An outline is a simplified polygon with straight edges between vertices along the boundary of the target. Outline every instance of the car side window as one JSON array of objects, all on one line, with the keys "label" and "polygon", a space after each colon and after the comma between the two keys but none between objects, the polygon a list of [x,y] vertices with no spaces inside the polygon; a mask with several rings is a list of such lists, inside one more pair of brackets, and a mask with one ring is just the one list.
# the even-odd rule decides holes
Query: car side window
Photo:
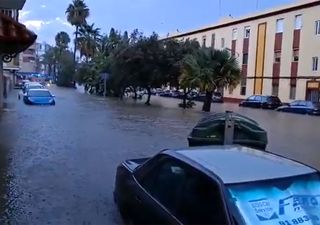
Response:
[{"label": "car side window", "polygon": [[179,165],[179,163],[172,159],[163,159],[161,163],[154,168],[141,179],[141,184],[149,193],[152,196],[173,213],[175,211],[177,204],[177,196],[181,193],[183,185],[186,180],[186,173],[184,169]]},{"label": "car side window", "polygon": [[301,101],[294,101],[290,103],[290,106],[298,106],[300,102]]},{"label": "car side window", "polygon": [[218,184],[215,184],[214,181],[189,166],[185,165],[181,162],[170,159],[166,159],[142,178],[141,184],[149,193],[175,216],[179,220],[184,224],[227,224],[226,215],[224,210],[223,203]]},{"label": "car side window", "polygon": [[246,100],[250,101],[254,101],[256,96],[251,96]]},{"label": "car side window", "polygon": [[256,96],[255,99],[255,101],[257,101],[261,102],[262,101],[262,97],[260,96]]},{"label": "car side window", "polygon": [[305,101],[300,101],[299,104],[299,106],[305,106],[303,107],[307,106],[307,102]]}]

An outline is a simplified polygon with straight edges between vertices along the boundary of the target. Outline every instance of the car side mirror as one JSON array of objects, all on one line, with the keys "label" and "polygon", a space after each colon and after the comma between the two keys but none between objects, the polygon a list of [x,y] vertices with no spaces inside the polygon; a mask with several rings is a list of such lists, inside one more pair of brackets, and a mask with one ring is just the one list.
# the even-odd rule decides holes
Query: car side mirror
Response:
[{"label": "car side mirror", "polygon": [[50,95],[54,98],[56,96],[54,95]]}]

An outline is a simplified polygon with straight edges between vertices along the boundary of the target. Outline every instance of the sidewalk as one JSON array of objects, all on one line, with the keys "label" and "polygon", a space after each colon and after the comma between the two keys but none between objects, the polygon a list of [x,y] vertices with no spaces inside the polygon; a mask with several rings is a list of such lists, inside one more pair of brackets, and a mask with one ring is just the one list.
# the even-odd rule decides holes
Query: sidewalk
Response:
[{"label": "sidewalk", "polygon": [[1,110],[3,112],[7,112],[12,111],[15,107],[15,105],[17,101],[17,97],[18,93],[20,90],[16,89],[14,89],[8,93],[7,98],[4,98],[4,104],[2,110],[1,109],[0,112],[1,114]]}]

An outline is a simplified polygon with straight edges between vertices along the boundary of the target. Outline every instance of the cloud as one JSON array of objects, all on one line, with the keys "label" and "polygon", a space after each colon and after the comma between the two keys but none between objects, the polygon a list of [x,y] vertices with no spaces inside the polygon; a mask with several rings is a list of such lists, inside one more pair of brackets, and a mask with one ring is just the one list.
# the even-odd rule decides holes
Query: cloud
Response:
[{"label": "cloud", "polygon": [[49,23],[49,21],[46,22],[41,20],[27,20],[23,22],[26,27],[32,30],[36,30],[37,31],[41,30],[41,29],[43,26],[44,25],[47,23]]},{"label": "cloud", "polygon": [[19,13],[19,17],[21,20],[25,20],[31,12],[32,11],[21,10]]},{"label": "cloud", "polygon": [[41,4],[41,8],[46,8],[47,6],[43,4],[42,6]]}]

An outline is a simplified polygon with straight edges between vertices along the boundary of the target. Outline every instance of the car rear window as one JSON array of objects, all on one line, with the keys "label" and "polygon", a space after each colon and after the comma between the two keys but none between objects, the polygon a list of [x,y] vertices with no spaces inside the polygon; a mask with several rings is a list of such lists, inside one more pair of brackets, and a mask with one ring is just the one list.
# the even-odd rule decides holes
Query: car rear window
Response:
[{"label": "car rear window", "polygon": [[28,93],[29,96],[32,97],[50,97],[51,95],[49,91],[35,90],[30,90]]},{"label": "car rear window", "polygon": [[302,176],[273,180],[275,181],[269,181],[236,185],[229,186],[230,200],[233,205],[237,208],[245,223],[248,224],[279,225],[310,224],[320,224],[320,178],[318,174],[311,174]]}]

